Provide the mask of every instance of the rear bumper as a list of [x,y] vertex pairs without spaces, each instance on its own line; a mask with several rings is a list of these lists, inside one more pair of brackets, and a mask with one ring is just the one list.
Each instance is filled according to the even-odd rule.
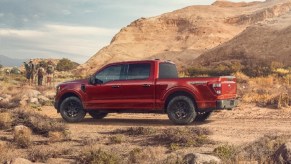
[[234,99],[229,99],[227,100],[220,100],[216,101],[216,109],[231,109],[237,106],[238,102],[238,100]]

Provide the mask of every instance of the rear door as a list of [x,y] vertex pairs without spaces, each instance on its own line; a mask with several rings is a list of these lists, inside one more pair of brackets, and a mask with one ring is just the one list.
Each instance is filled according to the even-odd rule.
[[136,63],[128,64],[128,66],[126,76],[126,80],[123,81],[120,85],[120,90],[123,94],[122,95],[124,99],[124,103],[122,104],[126,105],[126,108],[131,109],[153,109],[154,107],[154,93],[155,89],[153,77],[154,66],[152,62],[146,62],[142,63]]

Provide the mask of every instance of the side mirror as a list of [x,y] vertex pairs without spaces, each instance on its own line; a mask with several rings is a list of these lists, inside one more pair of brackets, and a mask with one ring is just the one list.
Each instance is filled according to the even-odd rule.
[[89,78],[88,83],[94,85],[95,83],[95,77],[91,75]]
[[103,84],[103,81],[96,78],[94,78],[96,77],[91,75],[89,78],[89,84],[95,85],[96,84]]

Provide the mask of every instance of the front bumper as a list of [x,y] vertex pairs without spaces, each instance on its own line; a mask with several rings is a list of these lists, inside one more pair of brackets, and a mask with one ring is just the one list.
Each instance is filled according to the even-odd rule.
[[234,99],[231,99],[227,100],[218,100],[216,103],[216,108],[219,109],[231,109],[237,106],[238,102],[238,100]]
[[59,113],[59,108],[58,110],[59,106],[58,101],[55,100],[54,103],[54,107]]

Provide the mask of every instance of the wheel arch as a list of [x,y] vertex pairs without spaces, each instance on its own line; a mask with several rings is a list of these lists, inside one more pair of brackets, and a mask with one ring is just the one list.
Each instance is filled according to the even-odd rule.
[[60,106],[63,101],[64,100],[69,97],[75,97],[81,100],[82,101],[81,97],[76,93],[72,92],[67,92],[63,94],[59,99],[57,106],[58,111],[59,113],[60,107]]
[[195,96],[188,91],[182,90],[178,90],[176,91],[175,91],[171,93],[167,96],[166,97],[164,105],[164,112],[167,113],[167,107],[169,103],[171,100],[172,99],[177,96],[185,96],[189,97],[192,101],[195,107],[195,110],[197,110],[197,106]]

